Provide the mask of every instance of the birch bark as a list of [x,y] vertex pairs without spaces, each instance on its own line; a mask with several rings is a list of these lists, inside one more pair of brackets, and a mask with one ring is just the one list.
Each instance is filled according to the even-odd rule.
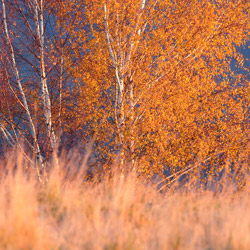
[[46,128],[52,151],[53,161],[57,168],[58,166],[58,160],[56,150],[56,137],[52,126],[52,122],[51,105],[50,96],[48,88],[46,72],[45,65],[45,61],[44,56],[45,52],[44,35],[44,15],[43,4],[44,6],[43,0],[40,0],[40,4],[39,5],[38,0],[34,0],[34,9],[36,24],[36,28],[37,38],[39,45],[39,50],[40,54],[39,58],[40,64],[40,71],[41,89],[42,101],[44,109],[44,115],[46,124]]
[[[131,58],[133,53],[136,49],[136,46],[139,42],[134,40],[141,36],[142,30],[140,26],[140,21],[146,4],[146,0],[141,0],[139,12],[135,18],[136,24],[135,30],[132,32],[129,47],[127,53],[123,52],[120,45],[120,41],[122,36],[120,29],[118,28],[119,22],[119,16],[117,13],[117,20],[116,35],[116,44],[113,45],[109,29],[109,25],[108,21],[109,17],[109,11],[108,6],[109,2],[108,0],[104,6],[105,30],[106,40],[110,56],[115,73],[116,95],[115,113],[118,133],[119,138],[118,157],[121,168],[124,168],[125,156],[128,157],[128,162],[130,162],[132,170],[135,164],[134,157],[134,148],[135,144],[134,135],[134,85],[132,75],[132,69],[128,69],[131,64]],[[131,141],[125,143],[125,135],[126,131],[129,131],[129,140]],[[125,102],[128,102],[129,112],[125,113]],[[125,87],[128,90],[125,94]],[[124,61],[124,56],[126,53],[126,58]],[[127,124],[125,120],[130,121]]]
[[121,78],[122,66],[117,58],[114,53],[114,52],[110,38],[108,22],[108,18],[109,12],[107,4],[105,4],[104,7],[105,28],[106,40],[110,56],[112,63],[112,65],[115,71],[116,97],[115,109],[115,113],[119,139],[118,154],[118,158],[120,166],[122,169],[124,168],[125,156],[124,133],[124,121],[125,117],[124,108],[124,80]]

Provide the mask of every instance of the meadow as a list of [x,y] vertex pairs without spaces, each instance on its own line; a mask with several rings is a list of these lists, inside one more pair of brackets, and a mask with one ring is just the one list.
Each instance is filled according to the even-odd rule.
[[250,250],[250,85],[250,0],[178,0],[174,1],[140,0],[0,0],[0,250],[93,250],[153,249],[214,250]]
[[160,193],[153,180],[146,180],[137,177],[132,173],[125,176],[116,170],[108,177],[104,177],[102,181],[86,181],[85,167],[81,166],[74,172],[68,167],[76,163],[76,157],[70,160],[61,159],[59,169],[53,168],[48,175],[46,183],[41,184],[34,171],[20,154],[13,154],[8,155],[8,160],[2,161],[0,171],[0,249],[14,250],[19,249],[103,249],[107,250],[122,249],[227,249],[249,249],[250,243],[250,185],[248,180],[241,190],[229,183],[219,191],[215,189],[187,188],[169,188]]

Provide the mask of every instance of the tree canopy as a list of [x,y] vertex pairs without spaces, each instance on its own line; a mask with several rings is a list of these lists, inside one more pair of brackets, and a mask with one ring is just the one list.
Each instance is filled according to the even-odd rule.
[[[56,151],[56,144],[63,148],[67,138],[77,138],[76,141],[86,143],[93,140],[93,146],[91,160],[93,167],[101,171],[115,164],[119,165],[124,171],[135,169],[138,174],[149,176],[155,173],[176,172],[189,170],[189,166],[198,162],[200,168],[215,173],[229,166],[241,168],[249,157],[249,70],[239,49],[250,40],[250,2],[241,0],[230,1],[224,0],[179,0],[175,1],[137,0],[90,0],[24,0],[6,1],[2,0],[1,19],[1,52],[8,51],[13,47],[13,52],[2,53],[1,60],[2,84],[6,87],[5,101],[1,102],[1,126],[9,140],[17,144],[20,137],[25,137],[29,144],[43,145],[40,153],[48,158]],[[15,104],[14,110],[5,103],[10,97]],[[21,98],[22,92],[21,85],[27,100],[27,108]],[[15,71],[15,66],[21,75],[19,84]],[[28,106],[31,119],[26,120]],[[24,125],[33,123],[35,130]],[[5,2],[7,18],[3,17]],[[5,24],[8,24],[9,43]],[[16,67],[13,63],[13,54],[16,58]],[[40,33],[43,26],[45,33]],[[26,132],[20,132],[27,128]]]

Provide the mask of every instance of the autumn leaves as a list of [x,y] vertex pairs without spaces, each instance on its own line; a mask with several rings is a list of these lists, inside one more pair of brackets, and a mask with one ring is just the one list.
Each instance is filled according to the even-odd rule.
[[[186,165],[212,158],[208,164],[224,164],[223,160],[237,161],[239,156],[248,152],[244,146],[248,137],[249,125],[248,117],[249,87],[246,78],[231,70],[231,62],[234,57],[240,68],[244,65],[235,48],[244,44],[249,38],[249,1],[156,1],[152,0],[124,1],[114,0],[104,1],[26,1],[20,0],[13,3],[7,2],[7,13],[20,13],[21,25],[28,27],[31,37],[35,37],[37,45],[36,50],[31,52],[37,58],[31,62],[29,54],[13,49],[13,54],[19,59],[18,63],[25,61],[37,75],[34,83],[30,84],[25,75],[21,77],[23,91],[26,95],[31,116],[35,113],[32,100],[36,101],[44,116],[37,120],[43,129],[39,132],[28,129],[26,135],[30,144],[34,145],[36,140],[30,134],[38,136],[38,141],[47,143],[41,151],[49,159],[56,146],[55,141],[60,142],[57,131],[64,131],[62,137],[66,138],[68,133],[85,143],[95,135],[92,159],[101,172],[102,166],[118,164],[124,169],[136,169],[139,173],[148,175],[169,167],[174,173],[177,169],[185,169]],[[40,86],[45,86],[46,93],[41,96],[36,88],[40,74]],[[2,16],[3,23],[10,25],[16,18]],[[10,34],[19,36],[19,39],[26,39],[19,28]],[[22,96],[22,90],[14,88],[18,99]],[[27,109],[21,115],[23,123],[32,124],[23,117]],[[17,81],[12,80],[10,87],[19,86]],[[5,108],[3,115],[8,119],[9,113]],[[9,126],[4,128],[14,131],[18,129]],[[36,5],[38,9],[35,13],[31,7]],[[18,40],[11,38],[14,47]],[[6,33],[0,37],[6,42]],[[223,151],[223,155],[218,156],[218,151]],[[2,42],[1,47],[10,45]],[[52,59],[51,55],[58,55]],[[18,115],[14,111],[12,116]]]

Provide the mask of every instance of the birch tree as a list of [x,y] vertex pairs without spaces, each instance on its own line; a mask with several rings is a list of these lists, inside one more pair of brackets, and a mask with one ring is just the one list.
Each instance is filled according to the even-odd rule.
[[[36,129],[32,118],[31,115],[27,100],[20,77],[18,68],[17,67],[15,54],[13,46],[9,35],[9,31],[7,21],[6,8],[5,4],[5,0],[2,0],[2,7],[3,21],[5,34],[7,43],[9,47],[11,56],[11,64],[13,72],[15,76],[19,91],[20,91],[21,96],[21,100],[17,99],[22,106],[25,111],[26,114],[28,119],[28,123],[30,127],[30,132],[33,140],[33,144],[32,147],[37,157],[38,163],[39,161],[40,166],[36,168],[39,179],[41,180],[40,171],[43,170],[43,160],[41,154],[40,147],[38,143]],[[23,147],[21,146],[17,136],[16,137],[16,143],[19,148]],[[7,132],[3,131],[3,127],[2,126],[2,131],[4,132],[5,138],[7,133]],[[11,140],[14,142],[14,139]]]
[[41,90],[42,104],[43,102],[45,120],[46,128],[52,151],[53,158],[55,162],[55,163],[58,167],[58,162],[56,150],[56,138],[52,124],[51,104],[49,91],[48,89],[46,72],[45,65],[44,54],[45,56],[44,33],[44,4],[43,0],[37,1],[39,0],[34,0],[33,4],[35,20],[36,24],[36,37],[38,42],[39,50],[39,60],[40,68]]
[[[249,1],[243,1],[136,1],[79,1],[75,6],[84,6],[83,12],[78,12],[76,26],[67,27],[74,30],[75,43],[73,47],[80,48],[84,52],[78,55],[79,63],[74,74],[81,84],[78,89],[78,110],[84,119],[79,115],[74,122],[76,128],[88,122],[88,126],[96,135],[96,149],[107,158],[119,159],[119,164],[124,168],[136,167],[138,172],[147,174],[164,169],[175,171],[179,168],[184,168],[190,163],[203,160],[220,150],[224,150],[226,157],[233,157],[242,144],[246,144],[249,125],[243,114],[248,112],[245,104],[247,103],[248,83],[243,76],[232,71],[231,62],[235,61],[239,67],[243,66],[243,59],[236,48],[245,44],[249,37]],[[217,161],[219,157],[211,157]]]
[[[1,67],[5,76],[4,80],[9,92],[14,96],[15,103],[17,104],[15,112],[5,107],[8,110],[1,114],[3,119],[8,125],[2,125],[1,129],[5,138],[12,145],[16,145],[28,158],[29,150],[37,156],[29,158],[35,166],[37,166],[35,162],[38,161],[37,171],[39,174],[44,171],[46,165],[46,161],[52,156],[54,163],[58,166],[57,151],[57,143],[55,129],[55,124],[60,124],[56,120],[62,120],[63,100],[62,95],[65,72],[63,67],[64,57],[62,51],[67,41],[59,38],[59,34],[56,29],[56,17],[52,17],[53,12],[52,9],[53,5],[49,1],[37,0],[32,0],[28,1],[1,1],[2,5],[1,13],[2,15],[2,29],[4,32],[1,38],[3,51],[9,51],[9,53],[2,54],[1,61]],[[45,23],[47,23],[47,31],[45,34]],[[18,107],[21,110],[17,116]],[[53,124],[53,114],[56,118]],[[12,71],[8,70],[10,64]],[[58,67],[60,72],[56,74]],[[29,129],[26,131],[26,123]],[[51,81],[51,86],[47,83]],[[13,104],[9,102],[9,107]],[[52,100],[54,104],[52,108]]]

